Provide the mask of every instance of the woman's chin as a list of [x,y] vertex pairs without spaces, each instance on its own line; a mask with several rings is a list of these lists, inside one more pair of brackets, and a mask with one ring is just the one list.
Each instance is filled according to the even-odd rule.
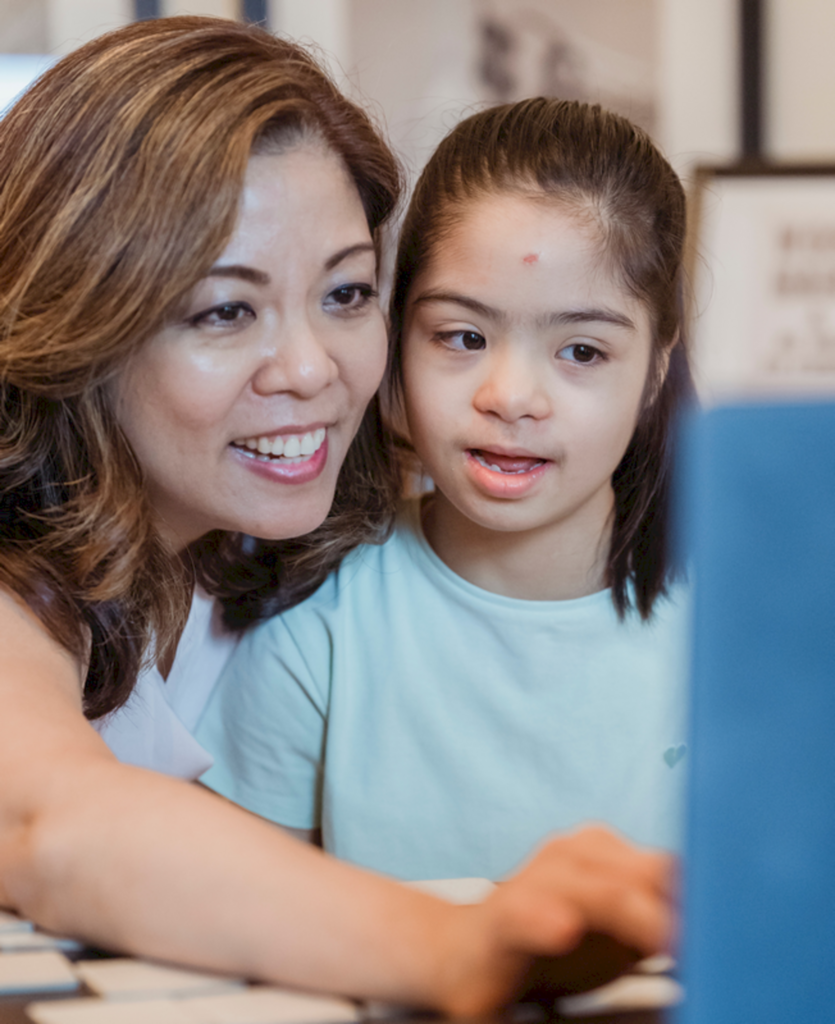
[[255,520],[248,519],[240,525],[232,528],[235,532],[242,532],[263,541],[278,542],[302,537],[315,531],[325,521],[333,500],[333,494],[328,499],[323,501],[314,508],[299,509],[295,514],[290,514],[287,510],[283,510],[281,515]]

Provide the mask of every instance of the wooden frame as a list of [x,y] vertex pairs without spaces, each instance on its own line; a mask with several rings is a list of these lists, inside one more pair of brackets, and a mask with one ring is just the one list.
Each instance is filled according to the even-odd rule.
[[806,396],[829,397],[835,395],[835,167],[822,165],[771,167],[756,164],[702,169],[697,172],[688,263],[693,296],[688,318],[695,373],[701,396],[707,402],[763,397],[772,398]]

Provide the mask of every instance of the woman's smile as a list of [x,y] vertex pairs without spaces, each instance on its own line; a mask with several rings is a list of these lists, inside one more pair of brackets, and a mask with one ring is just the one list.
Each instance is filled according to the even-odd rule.
[[301,432],[271,435],[260,435],[233,442],[234,447],[245,449],[260,461],[282,458],[286,461],[297,461],[314,455],[324,444],[327,432],[325,427],[319,427]]
[[317,479],[326,467],[328,458],[327,428],[320,427],[300,433],[293,433],[285,435],[251,437],[232,445],[236,457],[241,458],[246,469],[266,479],[288,484],[303,484]]

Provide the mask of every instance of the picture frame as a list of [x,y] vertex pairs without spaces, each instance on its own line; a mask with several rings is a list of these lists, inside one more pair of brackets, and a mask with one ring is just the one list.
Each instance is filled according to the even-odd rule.
[[691,232],[686,267],[692,288],[688,318],[694,372],[701,399],[706,405],[750,399],[831,398],[835,393],[835,166],[827,165],[701,167],[696,172]]

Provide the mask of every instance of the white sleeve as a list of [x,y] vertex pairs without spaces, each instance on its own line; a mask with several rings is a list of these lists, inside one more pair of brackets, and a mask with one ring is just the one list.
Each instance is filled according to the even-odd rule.
[[154,770],[191,781],[200,776],[212,763],[211,755],[198,743],[169,704],[164,683],[157,671],[142,673],[126,704],[104,717],[91,723],[118,758],[124,763]]

